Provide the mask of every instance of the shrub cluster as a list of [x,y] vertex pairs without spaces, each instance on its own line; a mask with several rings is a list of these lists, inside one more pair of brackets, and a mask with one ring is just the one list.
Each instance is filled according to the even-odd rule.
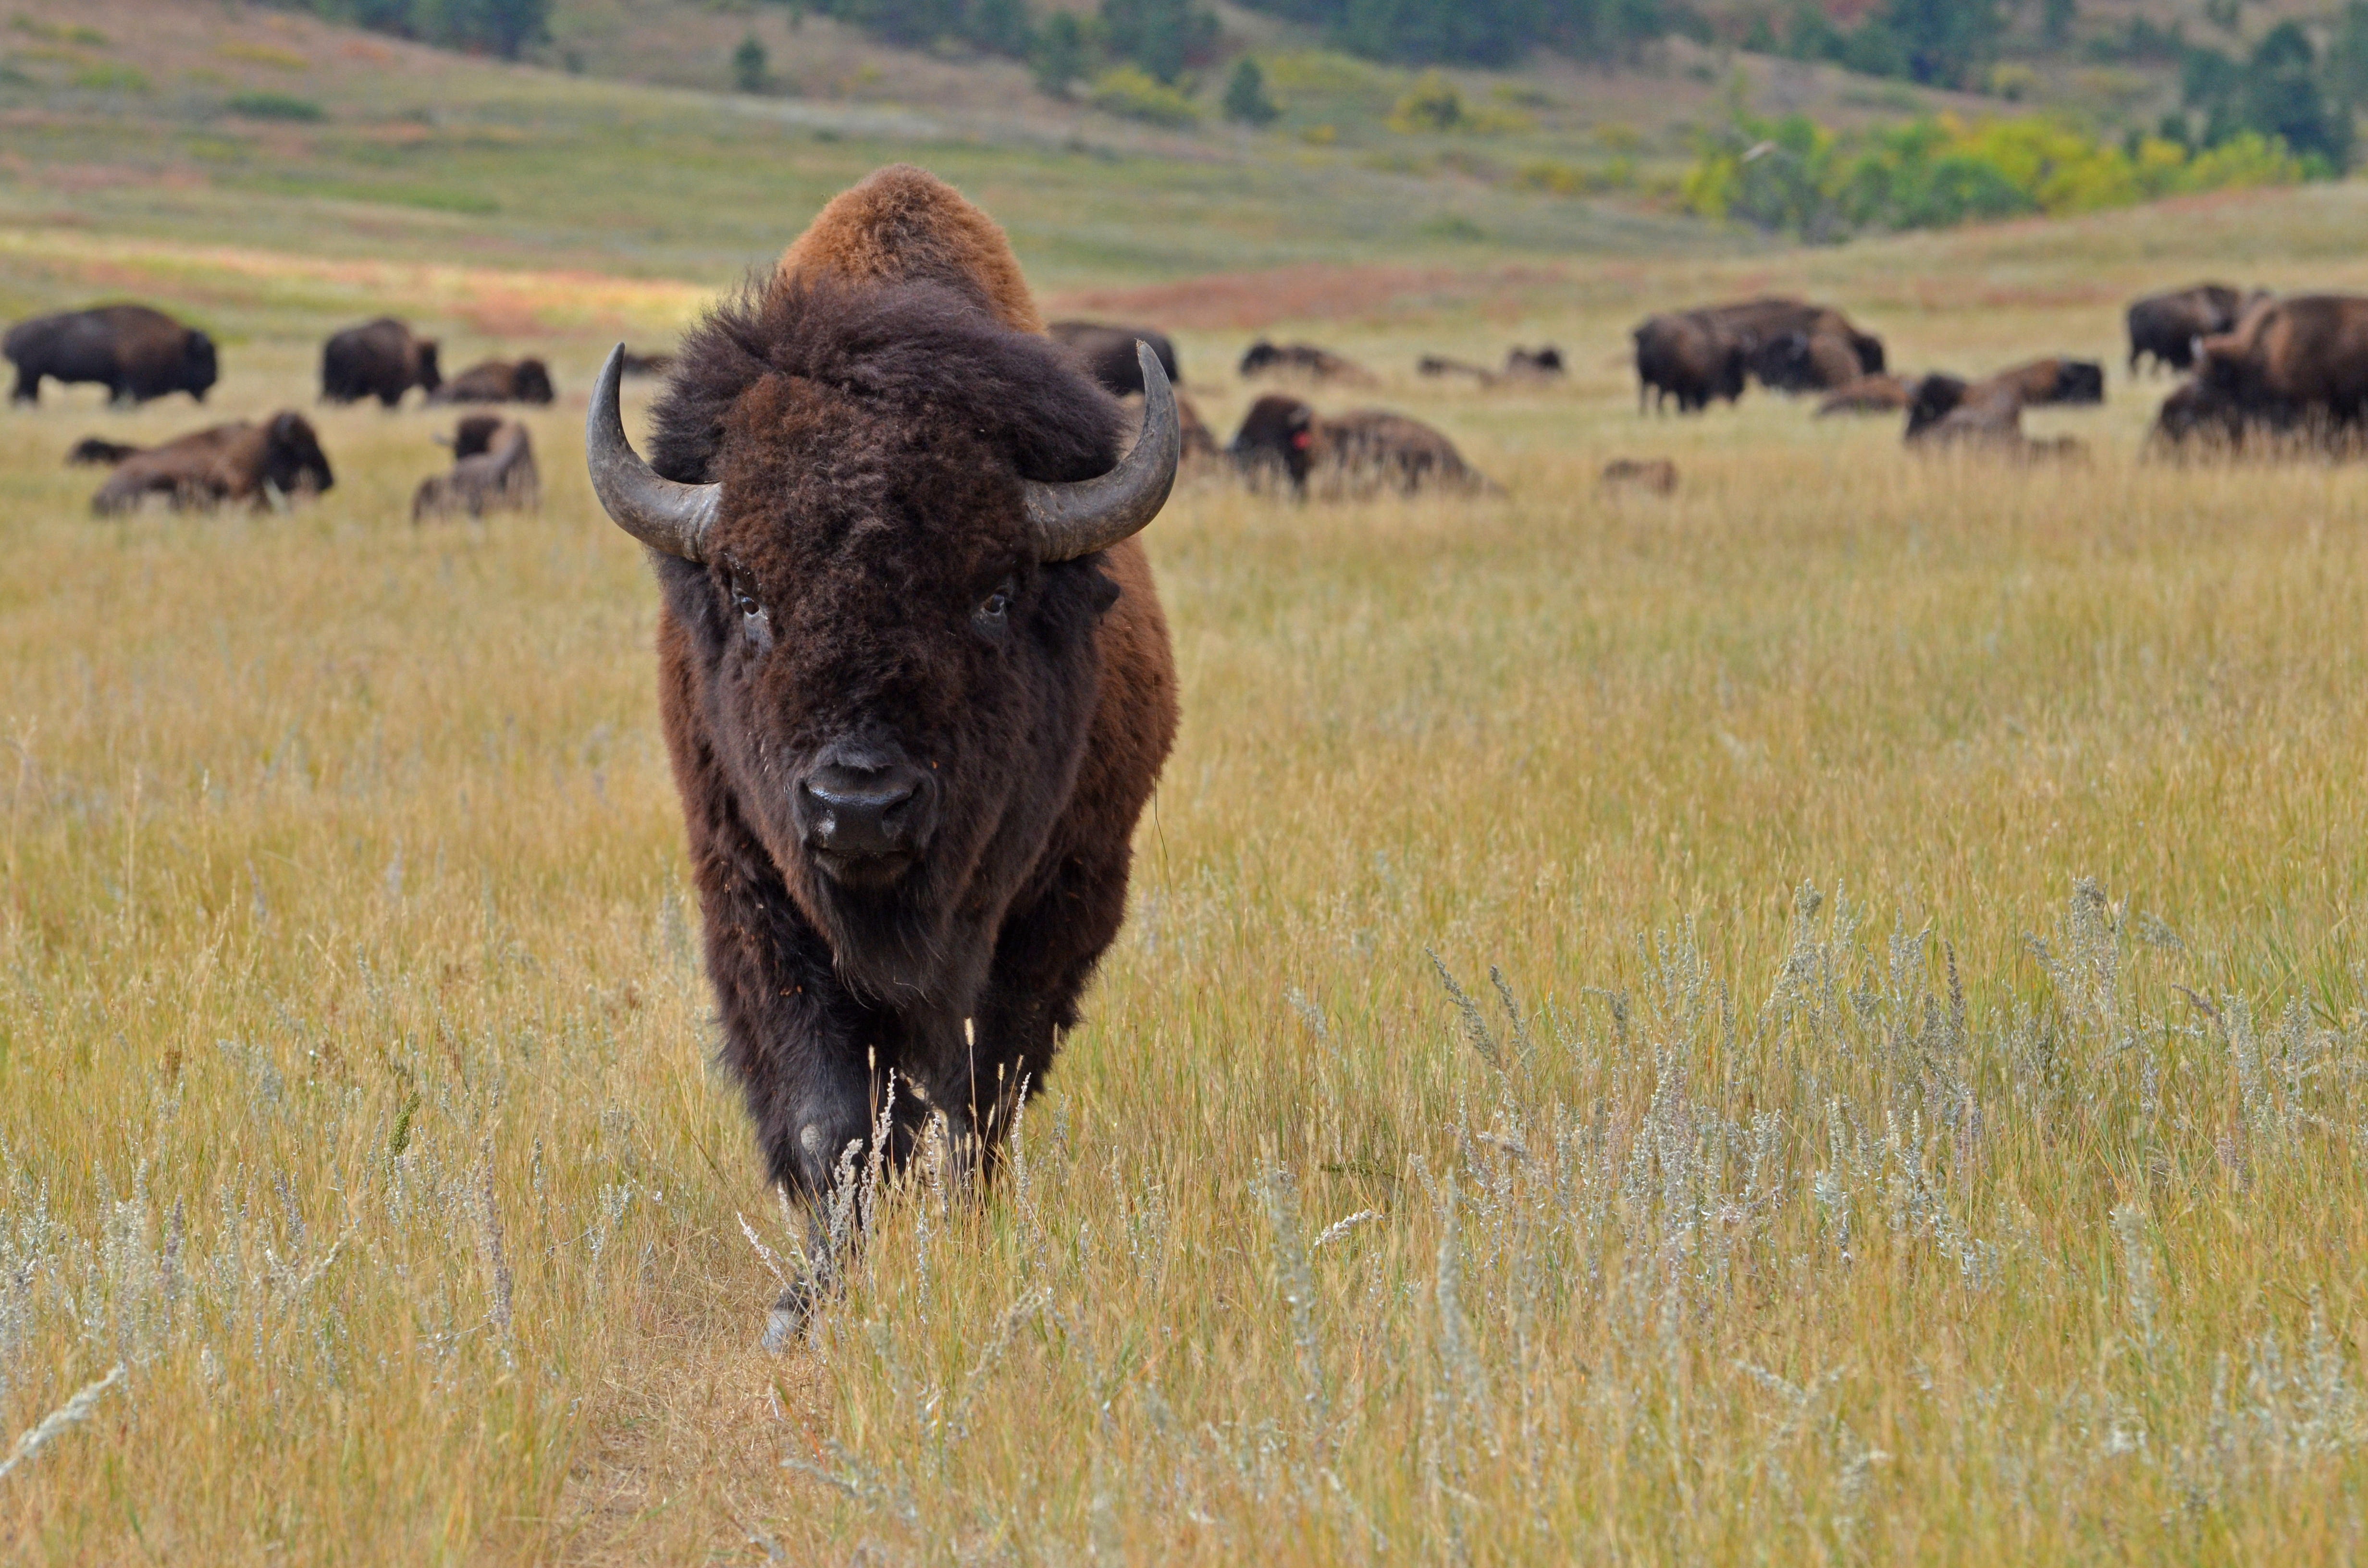
[[1512,64],[1537,47],[1550,46],[1582,58],[1607,60],[1623,56],[1670,30],[1679,17],[1659,0],[1244,0],[1254,8],[1320,28],[1338,47],[1371,58],[1421,63],[1452,62],[1497,66]]
[[2033,213],[2069,214],[2124,206],[2179,193],[2296,182],[2309,171],[2283,142],[2249,130],[2234,133],[2215,147],[2191,147],[2172,139],[2139,137],[2118,146],[2044,118],[2024,117],[1969,121],[1946,115],[1845,137],[1798,115],[1773,121],[1737,112],[1725,130],[1706,138],[1681,189],[1691,210],[1828,242],[1863,229],[1904,230]]

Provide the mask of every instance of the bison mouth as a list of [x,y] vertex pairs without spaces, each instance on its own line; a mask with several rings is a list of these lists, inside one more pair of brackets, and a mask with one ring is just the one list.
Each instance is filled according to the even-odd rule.
[[858,892],[883,892],[900,881],[916,862],[916,855],[901,852],[855,856],[843,855],[809,845],[808,853],[814,865],[837,887]]

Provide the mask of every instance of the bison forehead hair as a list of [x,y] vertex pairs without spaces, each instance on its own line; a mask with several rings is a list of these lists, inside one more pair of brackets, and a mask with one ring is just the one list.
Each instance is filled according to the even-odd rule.
[[[1118,405],[1047,340],[1005,328],[962,295],[931,285],[791,281],[757,284],[689,335],[656,410],[650,463],[666,478],[723,486],[707,563],[657,562],[689,675],[669,699],[714,767],[700,810],[736,819],[760,846],[780,885],[831,943],[841,976],[862,994],[962,1006],[984,979],[996,926],[1035,863],[1075,785],[1100,675],[1095,627],[1117,594],[1096,557],[1040,564],[1023,509],[1021,480],[1073,483],[1112,467],[1123,426]],[[854,881],[811,846],[810,781],[840,768],[920,770],[929,811],[907,861],[888,877]]]

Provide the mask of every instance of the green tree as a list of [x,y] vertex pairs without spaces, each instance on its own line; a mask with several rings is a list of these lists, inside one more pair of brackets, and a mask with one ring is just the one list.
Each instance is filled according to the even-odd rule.
[[1268,94],[1262,72],[1254,58],[1245,55],[1237,62],[1228,80],[1223,102],[1225,118],[1235,122],[1257,126],[1269,125],[1280,117],[1281,109]]
[[758,38],[751,30],[734,50],[732,56],[733,80],[738,91],[754,94],[764,91],[768,81],[768,53]]
[[2316,51],[2302,26],[2291,20],[2280,24],[2262,38],[2242,70],[2239,112],[2246,127],[2282,139],[2297,156],[2322,158],[2334,172],[2349,166],[2353,135],[2351,112],[2329,105],[2321,87]]
[[1074,12],[1055,11],[1038,30],[1030,67],[1040,90],[1052,97],[1064,97],[1073,84],[1085,75],[1092,63],[1093,48],[1087,25]]

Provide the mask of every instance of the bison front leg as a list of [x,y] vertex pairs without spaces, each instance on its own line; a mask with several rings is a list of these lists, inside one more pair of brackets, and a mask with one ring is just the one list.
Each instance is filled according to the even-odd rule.
[[11,402],[20,403],[38,403],[42,377],[40,372],[19,365],[16,381],[11,392]]

